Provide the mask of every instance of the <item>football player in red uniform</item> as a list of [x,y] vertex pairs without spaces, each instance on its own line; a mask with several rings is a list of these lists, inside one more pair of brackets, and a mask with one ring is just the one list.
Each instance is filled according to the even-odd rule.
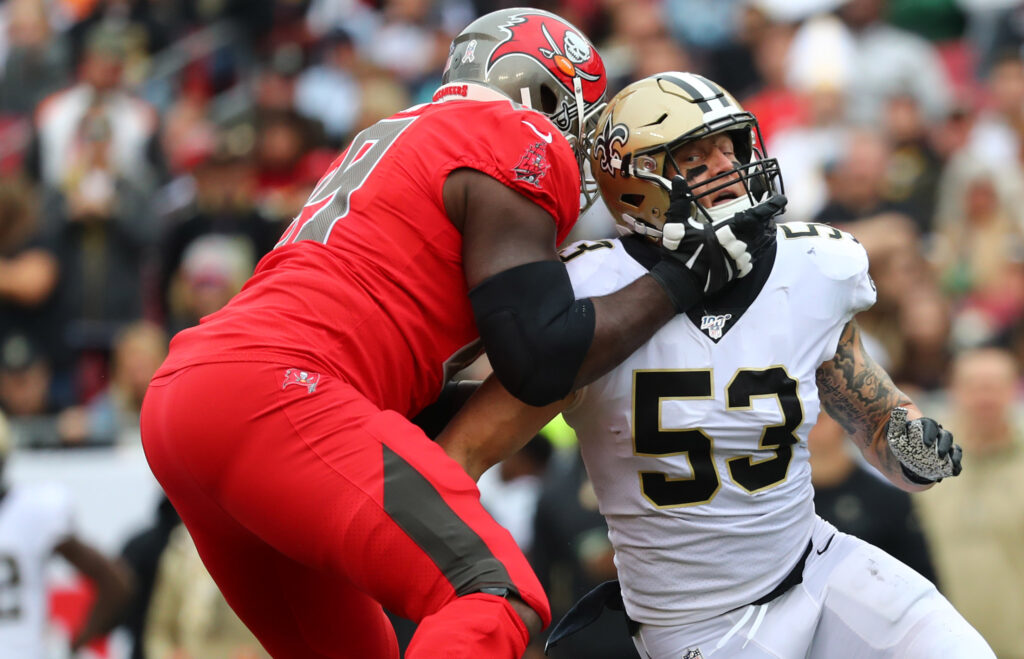
[[230,604],[275,657],[398,657],[397,639],[381,607],[419,623],[406,657],[521,657],[531,633],[550,621],[546,596],[511,536],[482,509],[474,481],[410,420],[439,397],[448,378],[485,348],[495,371],[510,392],[535,407],[551,404],[615,366],[675,314],[750,268],[743,235],[765,224],[758,212],[735,216],[716,230],[695,230],[651,272],[618,294],[577,301],[556,249],[577,220],[588,136],[604,99],[607,76],[597,51],[577,29],[552,13],[511,8],[480,17],[454,39],[442,85],[430,103],[407,109],[362,131],[328,169],[300,213],[239,294],[222,309],[174,337],[168,358],[151,383],[142,412],[142,439],[153,471],[196,541],[200,554]]

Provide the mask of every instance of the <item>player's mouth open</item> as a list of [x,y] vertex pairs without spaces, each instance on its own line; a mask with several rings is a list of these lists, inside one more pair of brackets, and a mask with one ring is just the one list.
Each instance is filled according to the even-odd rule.
[[712,201],[712,206],[718,205],[738,198],[737,192],[729,190],[724,190],[715,196]]

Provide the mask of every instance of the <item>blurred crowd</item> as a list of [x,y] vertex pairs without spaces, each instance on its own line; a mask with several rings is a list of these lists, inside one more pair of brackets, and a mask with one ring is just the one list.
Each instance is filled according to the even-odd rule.
[[[170,336],[223,305],[240,287],[305,201],[321,173],[355,132],[404,107],[428,100],[438,85],[451,38],[477,15],[521,3],[496,0],[0,0],[0,405],[19,448],[138,444],[138,410],[150,377],[163,359]],[[1021,488],[1019,365],[1024,356],[1024,7],[1018,0],[547,0],[528,3],[558,13],[586,31],[605,57],[612,93],[631,80],[665,70],[697,71],[722,84],[759,118],[768,154],[779,159],[790,204],[786,219],[832,223],[854,234],[869,252],[879,302],[859,318],[871,353],[934,416],[948,421],[966,447],[965,477],[935,489],[955,500],[980,547],[963,547],[960,533],[942,532],[953,503],[923,510],[938,579],[984,610],[976,579],[951,577],[964,559],[981,560],[981,572],[995,572],[991,552],[1017,593],[1015,603],[999,612],[1012,629],[1024,629],[1023,497],[998,496]],[[575,463],[562,466],[556,486],[574,490],[588,521],[574,538],[586,559],[573,570],[608,568],[596,512],[586,507],[585,476]],[[532,516],[549,456],[541,450],[530,463],[534,482],[515,496]],[[583,217],[572,238],[605,238],[614,226],[602,207]],[[974,509],[975,496],[1018,521],[1007,525]],[[1024,635],[1007,639],[999,656],[1024,657]],[[553,601],[574,590],[555,579]],[[187,561],[192,551],[181,538],[171,543]],[[568,534],[574,523],[549,520],[550,528]],[[534,543],[532,522],[513,520]],[[993,550],[1012,541],[1012,556]],[[973,479],[975,469],[996,480]]]

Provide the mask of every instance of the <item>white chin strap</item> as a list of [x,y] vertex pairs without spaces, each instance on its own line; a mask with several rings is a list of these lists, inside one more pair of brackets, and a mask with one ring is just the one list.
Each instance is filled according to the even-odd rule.
[[705,210],[711,218],[713,223],[728,218],[737,213],[752,207],[754,204],[749,195],[743,195],[733,200],[714,206]]
[[643,236],[651,236],[660,240],[662,236],[662,231],[640,220],[634,218],[623,212],[620,216],[622,223],[617,223],[615,227],[620,236],[625,236],[631,234],[635,234]]

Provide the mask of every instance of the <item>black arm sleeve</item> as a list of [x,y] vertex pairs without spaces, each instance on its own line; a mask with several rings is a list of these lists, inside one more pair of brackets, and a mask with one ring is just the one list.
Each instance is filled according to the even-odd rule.
[[557,261],[540,261],[511,268],[488,278],[470,291],[469,296],[481,338],[496,376],[511,394],[530,405],[541,406],[555,402],[571,393],[574,380],[593,340],[595,324],[594,305],[589,299],[576,300],[568,274],[563,264]]
[[420,427],[429,438],[435,439],[468,399],[480,386],[482,382],[477,380],[462,380],[447,383],[436,401],[426,407],[411,419],[412,423]]

